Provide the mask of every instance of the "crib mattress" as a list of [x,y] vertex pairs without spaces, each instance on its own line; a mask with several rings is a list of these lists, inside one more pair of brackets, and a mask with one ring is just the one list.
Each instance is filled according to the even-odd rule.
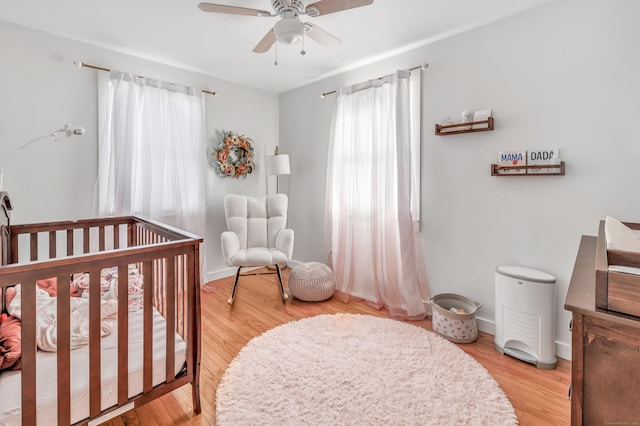
[[623,273],[640,276],[640,268],[627,266],[617,265],[611,265],[607,268],[609,272],[616,272]]
[[[42,425],[57,424],[57,360],[56,353],[37,351],[37,424]],[[71,422],[74,423],[89,417],[89,347],[85,347],[71,351]],[[102,411],[117,404],[117,325],[115,320],[107,320],[112,322],[114,333],[101,339]],[[129,397],[141,394],[143,387],[143,310],[129,313]],[[0,425],[21,425],[21,375],[19,371],[6,371],[0,375]],[[158,385],[166,380],[166,321],[154,308],[153,317],[153,386]],[[186,342],[176,333],[175,355],[175,374],[180,371],[186,359]]]

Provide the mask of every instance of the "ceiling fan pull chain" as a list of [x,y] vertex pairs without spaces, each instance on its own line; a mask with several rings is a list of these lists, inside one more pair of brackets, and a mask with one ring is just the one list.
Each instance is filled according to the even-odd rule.
[[275,43],[275,58],[274,65],[277,66],[278,64],[278,43]]
[[305,47],[305,40],[304,33],[304,29],[303,27],[302,38],[302,50],[300,52],[301,55],[305,55],[306,54]]

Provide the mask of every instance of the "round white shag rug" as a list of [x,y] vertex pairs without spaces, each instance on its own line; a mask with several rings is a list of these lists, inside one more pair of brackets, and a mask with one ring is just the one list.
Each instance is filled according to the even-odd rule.
[[217,389],[216,416],[218,425],[497,425],[517,425],[518,421],[510,401],[484,367],[452,343],[432,332],[400,321],[359,314],[316,315],[279,326],[251,340],[238,354],[225,372]]

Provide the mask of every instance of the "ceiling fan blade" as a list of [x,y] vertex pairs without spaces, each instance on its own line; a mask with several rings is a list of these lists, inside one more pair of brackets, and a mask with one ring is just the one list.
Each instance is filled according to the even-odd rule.
[[307,6],[305,10],[306,14],[313,17],[337,12],[350,9],[369,5],[373,3],[373,0],[320,0]]
[[275,42],[276,38],[273,29],[270,29],[254,48],[252,52],[259,53],[264,53],[268,51]]
[[268,11],[234,6],[206,3],[203,2],[198,4],[199,9],[205,12],[217,13],[230,14],[252,16],[273,16]]
[[324,47],[329,48],[334,48],[339,46],[343,42],[333,35],[322,29],[316,25],[309,23],[305,23],[305,34],[313,40]]

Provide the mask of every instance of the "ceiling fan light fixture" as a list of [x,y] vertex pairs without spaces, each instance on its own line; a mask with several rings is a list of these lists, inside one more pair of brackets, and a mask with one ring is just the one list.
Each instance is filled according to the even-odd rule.
[[302,40],[304,29],[304,24],[296,17],[284,17],[274,25],[273,30],[277,41],[289,45],[296,44]]
[[329,48],[338,46],[342,41],[338,38],[310,22],[302,23],[299,16],[305,15],[311,17],[316,17],[370,5],[375,0],[270,0],[273,13],[264,10],[230,5],[203,2],[198,4],[198,8],[204,12],[212,13],[264,17],[277,17],[281,18],[267,32],[253,49],[254,53],[264,53],[270,50],[273,45],[279,43],[290,45],[302,42],[301,55],[305,54],[304,42],[306,36],[322,46]]

